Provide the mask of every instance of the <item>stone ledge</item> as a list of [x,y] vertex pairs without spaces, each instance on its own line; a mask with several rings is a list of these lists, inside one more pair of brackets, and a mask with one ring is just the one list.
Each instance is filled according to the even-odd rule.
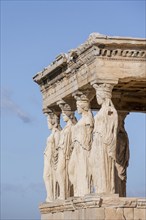
[[51,203],[43,203],[39,206],[41,214],[48,213],[60,212],[67,211],[74,211],[79,209],[96,208],[101,206],[101,201],[102,201],[100,197],[96,196],[86,196],[84,197],[72,197],[66,200],[57,200]]
[[116,195],[105,195],[100,196],[96,195],[88,195],[84,197],[71,197],[66,200],[55,200],[54,202],[48,203],[42,203],[39,207],[41,214],[50,213],[64,212],[69,211],[73,211],[82,209],[95,208],[120,208],[129,208],[146,209],[146,199],[142,198],[131,198],[119,197]]

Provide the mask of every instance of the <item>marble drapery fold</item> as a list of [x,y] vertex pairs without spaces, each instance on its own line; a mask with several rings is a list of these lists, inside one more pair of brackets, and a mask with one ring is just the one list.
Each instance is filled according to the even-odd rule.
[[117,130],[118,121],[117,112],[111,100],[111,95],[113,86],[108,84],[99,84],[101,85],[94,84],[93,86],[96,90],[96,96],[98,104],[102,106],[101,107],[100,109],[97,113],[94,118],[95,121],[93,135],[93,141],[90,155],[90,159],[91,173],[93,180],[94,192],[97,193],[115,193],[115,168],[116,152]]
[[72,151],[72,132],[73,128],[77,121],[74,115],[74,113],[71,109],[69,105],[63,101],[60,101],[58,104],[62,111],[62,115],[63,119],[66,123],[65,127],[62,130],[60,134],[60,139],[58,147],[58,155],[57,174],[57,180],[59,185],[60,191],[59,199],[65,199],[71,196],[71,184],[69,180],[68,171],[68,165],[69,161]]
[[53,113],[54,112],[49,112],[47,120],[49,129],[52,131],[50,135],[47,139],[46,148],[44,152],[44,171],[43,176],[47,193],[46,203],[47,202],[52,202],[56,197],[56,164],[57,166],[58,156],[57,149],[59,141],[61,128],[60,125],[60,121],[59,116]]
[[73,150],[69,163],[69,176],[70,180],[74,187],[74,196],[83,196],[89,193],[89,166],[88,168],[89,153],[91,148],[92,140],[92,134],[94,123],[94,121],[92,113],[90,107],[90,100],[85,95],[79,94],[79,96],[74,96],[77,101],[77,107],[78,113],[82,115],[81,119],[80,119],[74,127],[73,134]]

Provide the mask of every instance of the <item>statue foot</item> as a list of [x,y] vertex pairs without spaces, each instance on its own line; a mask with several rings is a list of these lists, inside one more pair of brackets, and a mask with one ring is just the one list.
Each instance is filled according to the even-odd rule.
[[48,203],[53,202],[53,198],[52,200],[48,198],[46,198],[46,202]]

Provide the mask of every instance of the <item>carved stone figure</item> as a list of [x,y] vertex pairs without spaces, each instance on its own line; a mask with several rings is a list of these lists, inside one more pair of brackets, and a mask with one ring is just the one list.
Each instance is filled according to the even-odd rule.
[[57,174],[57,179],[59,186],[59,194],[60,194],[58,198],[61,199],[65,199],[69,197],[71,192],[71,185],[69,181],[68,172],[68,164],[72,151],[72,130],[77,121],[74,115],[74,113],[71,109],[69,105],[63,101],[60,101],[58,104],[62,111],[62,115],[63,119],[66,123],[66,125],[63,129],[60,134],[60,139],[58,147],[58,155]]
[[126,112],[118,112],[118,126],[117,141],[116,158],[116,166],[118,173],[118,188],[119,196],[125,197],[126,195],[126,187],[127,173],[127,169],[129,162],[129,141],[127,133],[125,129],[124,124],[125,117],[126,117],[128,113]]
[[94,192],[97,193],[115,193],[115,168],[116,152],[117,130],[118,119],[116,110],[111,100],[113,86],[109,84],[93,84],[94,89],[95,88],[96,92],[96,96],[98,104],[102,106],[101,107],[100,109],[94,117],[95,121],[93,135],[93,142],[90,157],[90,162],[92,169],[92,175],[94,188]]
[[90,109],[90,100],[88,96],[82,93],[77,93],[75,96],[77,106],[77,110],[80,115],[81,113],[81,118],[74,127],[73,134],[73,150],[70,161],[69,162],[69,176],[70,180],[73,185],[74,189],[74,196],[84,196],[84,195],[89,193],[89,178],[88,165],[89,153],[91,148],[92,140],[92,134],[94,123],[94,119],[92,113]]
[[55,173],[58,155],[57,152],[58,142],[59,144],[60,131],[61,129],[59,120],[60,120],[59,116],[50,111],[48,114],[47,120],[48,122],[48,128],[52,131],[50,135],[47,140],[46,148],[44,152],[44,172],[43,176],[47,193],[46,203],[47,202],[52,202],[56,197],[56,175]]

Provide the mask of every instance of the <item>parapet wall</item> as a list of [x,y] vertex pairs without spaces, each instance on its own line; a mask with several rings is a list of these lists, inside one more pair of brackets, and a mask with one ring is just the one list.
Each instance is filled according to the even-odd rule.
[[44,203],[40,205],[41,219],[42,220],[76,220],[80,219],[89,220],[124,220],[145,220],[146,218],[146,199],[138,198],[122,198],[115,195],[111,197],[111,196],[106,197],[106,196],[101,197],[97,196],[90,195],[82,198],[77,198],[73,197],[63,201],[59,200],[56,201],[52,203]]

